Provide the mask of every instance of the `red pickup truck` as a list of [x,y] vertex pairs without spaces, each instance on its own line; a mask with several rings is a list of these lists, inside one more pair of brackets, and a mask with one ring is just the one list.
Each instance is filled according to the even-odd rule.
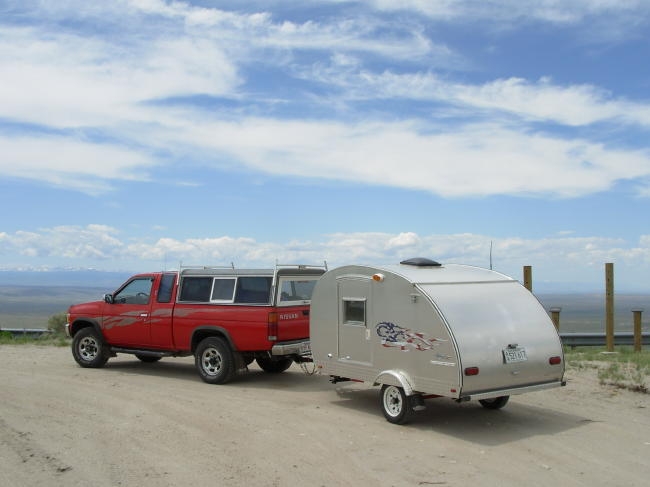
[[105,295],[103,300],[71,306],[68,310],[66,332],[72,339],[72,355],[81,367],[101,367],[119,352],[133,354],[143,362],[155,362],[162,358],[194,355],[196,368],[204,382],[216,384],[226,383],[255,359],[264,371],[277,373],[286,370],[292,363],[306,361],[310,351],[309,334],[309,307],[313,286],[327,267],[292,265],[267,269],[203,268],[182,268],[179,272],[160,272],[134,275],[114,292]]

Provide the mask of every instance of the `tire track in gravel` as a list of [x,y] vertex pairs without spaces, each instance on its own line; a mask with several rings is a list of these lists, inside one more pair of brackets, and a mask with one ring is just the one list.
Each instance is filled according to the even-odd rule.
[[58,475],[64,474],[73,468],[66,464],[42,448],[33,440],[31,432],[19,431],[11,427],[0,417],[0,444],[12,451],[20,458],[22,462],[30,467],[35,468]]

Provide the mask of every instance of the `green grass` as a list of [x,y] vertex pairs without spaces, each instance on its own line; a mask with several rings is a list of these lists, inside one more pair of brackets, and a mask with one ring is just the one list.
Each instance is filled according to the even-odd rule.
[[69,346],[71,341],[69,338],[55,333],[45,334],[41,336],[30,336],[26,335],[20,336],[14,336],[10,333],[3,330],[0,334],[0,344],[23,345],[27,345],[60,346]]
[[577,347],[576,349],[565,349],[565,359],[568,366],[578,369],[589,368],[595,368],[598,372],[599,383],[643,393],[650,393],[650,350],[645,350],[635,353],[631,347],[617,347],[613,353],[608,352],[602,347]]

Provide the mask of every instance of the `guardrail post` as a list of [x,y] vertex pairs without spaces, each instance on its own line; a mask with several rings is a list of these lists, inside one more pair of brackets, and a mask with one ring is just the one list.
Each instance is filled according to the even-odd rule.
[[643,309],[639,308],[637,309],[632,309],[633,314],[634,318],[634,351],[639,353],[642,349],[642,331],[641,333],[642,315]]
[[606,301],[606,345],[607,351],[611,352],[614,351],[614,263],[606,263],[605,266]]
[[532,267],[530,266],[524,266],[523,269],[523,277],[524,281],[523,283],[525,288],[532,292]]
[[553,323],[555,325],[555,329],[559,331],[560,327],[560,313],[562,308],[560,307],[552,307],[551,309],[550,307],[551,316]]

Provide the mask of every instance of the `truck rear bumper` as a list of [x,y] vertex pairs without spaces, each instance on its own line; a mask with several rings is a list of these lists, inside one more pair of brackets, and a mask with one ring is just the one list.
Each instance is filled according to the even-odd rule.
[[566,385],[566,381],[555,381],[551,382],[526,386],[480,392],[474,393],[462,393],[459,400],[473,400],[488,399],[503,396],[507,396],[549,389]]
[[271,350],[271,355],[277,356],[296,355],[302,356],[311,354],[310,342],[307,338],[303,340],[299,340],[288,342],[284,342],[278,343],[273,346]]

